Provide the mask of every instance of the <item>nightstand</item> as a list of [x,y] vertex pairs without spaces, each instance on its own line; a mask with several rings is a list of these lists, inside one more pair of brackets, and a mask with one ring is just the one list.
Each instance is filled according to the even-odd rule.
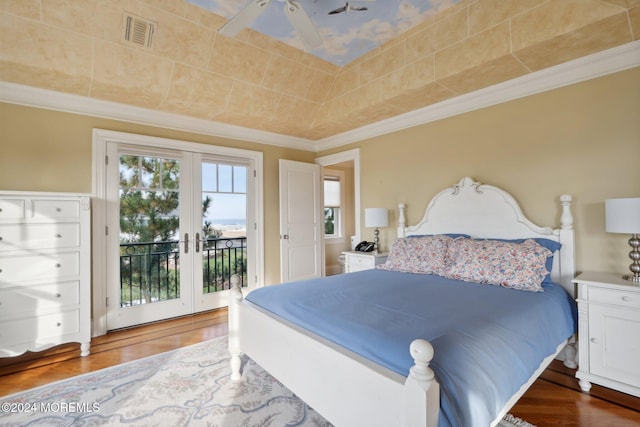
[[376,265],[382,264],[386,261],[388,254],[386,253],[381,253],[375,254],[372,252],[347,251],[342,253],[345,255],[345,272],[347,273],[375,268]]
[[583,391],[590,391],[592,381],[597,384],[640,397],[640,286],[624,279],[619,275],[603,273],[585,272],[576,277],[574,281],[578,287],[578,308],[579,366],[576,376]]

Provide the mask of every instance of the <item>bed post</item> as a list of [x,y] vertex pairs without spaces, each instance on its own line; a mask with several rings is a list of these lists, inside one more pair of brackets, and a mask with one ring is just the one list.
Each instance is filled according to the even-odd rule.
[[239,381],[241,378],[240,368],[241,370],[241,361],[240,357],[241,353],[241,348],[239,334],[239,305],[243,299],[243,295],[240,286],[240,278],[237,274],[233,274],[230,280],[231,284],[229,296],[228,319],[228,325],[229,333],[228,337],[229,341],[228,345],[231,356],[230,362],[231,372],[231,381]]
[[563,287],[575,298],[575,294],[573,282],[575,271],[575,259],[574,255],[575,251],[574,242],[573,217],[571,211],[572,196],[564,194],[560,198],[562,208],[562,212],[560,220],[561,225],[560,232],[560,242],[564,248],[561,250],[560,275],[560,280]]
[[398,220],[397,237],[400,238],[405,237],[405,227],[406,223],[405,212],[406,205],[404,203],[400,203],[398,206],[399,211]]
[[[562,213],[560,219],[561,226],[560,231],[560,241],[563,246],[561,251],[560,274],[561,283],[574,299],[576,296],[573,281],[575,274],[575,245],[574,240],[573,217],[571,210],[572,196],[566,194],[560,196],[562,208]],[[573,369],[577,368],[576,358],[577,354],[576,345],[576,338],[574,334],[569,340],[564,349],[564,365],[569,368]]]
[[434,354],[433,346],[427,341],[423,339],[416,339],[410,345],[410,354],[414,360],[414,364],[411,368],[404,387],[405,395],[405,403],[404,420],[402,425],[406,427],[436,427],[438,424],[438,416],[440,404],[439,385],[435,379],[434,372],[429,366]]

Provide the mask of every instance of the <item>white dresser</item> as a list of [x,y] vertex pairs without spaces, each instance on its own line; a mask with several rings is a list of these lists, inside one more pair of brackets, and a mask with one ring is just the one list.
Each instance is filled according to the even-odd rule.
[[345,255],[345,272],[347,273],[375,268],[376,265],[382,264],[386,261],[388,254],[384,253],[375,254],[372,252],[347,251],[342,253]]
[[640,286],[624,279],[619,275],[590,272],[585,272],[576,277],[574,281],[578,285],[579,343],[579,369],[575,374],[583,391],[588,391],[594,383],[640,397]]
[[67,342],[81,342],[81,356],[89,355],[91,328],[90,269],[91,265],[90,244],[90,197],[83,195],[56,193],[14,192],[0,191],[0,357],[14,356],[29,351],[38,351]]

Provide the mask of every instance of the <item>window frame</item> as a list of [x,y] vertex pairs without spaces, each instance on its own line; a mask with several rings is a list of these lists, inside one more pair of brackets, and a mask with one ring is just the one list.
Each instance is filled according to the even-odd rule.
[[[345,191],[345,175],[344,171],[336,169],[330,169],[326,170],[323,170],[322,178],[323,182],[323,192],[324,190],[324,182],[329,177],[334,179],[330,179],[340,183],[340,203],[338,207],[330,207],[335,209],[334,214],[334,235],[329,235],[325,234],[324,236],[326,243],[339,243],[344,242],[344,236],[345,232],[344,227],[344,221]],[[324,205],[324,194],[323,197],[323,212],[328,207]],[[336,211],[337,213],[337,219],[336,216]]]

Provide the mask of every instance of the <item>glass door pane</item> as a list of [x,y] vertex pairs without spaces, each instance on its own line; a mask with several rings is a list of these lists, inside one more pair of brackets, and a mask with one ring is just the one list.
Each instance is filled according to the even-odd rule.
[[219,294],[229,289],[231,276],[238,273],[245,287],[247,282],[247,181],[248,167],[216,160],[206,160],[201,163],[202,178],[201,193],[202,208],[199,220],[201,227],[200,240],[201,244],[202,292],[201,297],[196,299],[196,310],[205,310],[227,305],[225,293]]
[[108,234],[108,289],[107,330],[115,329],[188,314],[193,311],[192,270],[193,240],[190,236],[191,218],[191,192],[189,176],[189,154],[179,152],[153,153],[147,152],[144,147],[120,146],[116,143],[108,145],[108,158],[118,160],[108,164],[109,212],[109,230],[117,230]]
[[120,307],[127,307],[176,299],[180,297],[180,263],[179,248],[180,162],[175,159],[122,154],[119,160],[120,182]]

